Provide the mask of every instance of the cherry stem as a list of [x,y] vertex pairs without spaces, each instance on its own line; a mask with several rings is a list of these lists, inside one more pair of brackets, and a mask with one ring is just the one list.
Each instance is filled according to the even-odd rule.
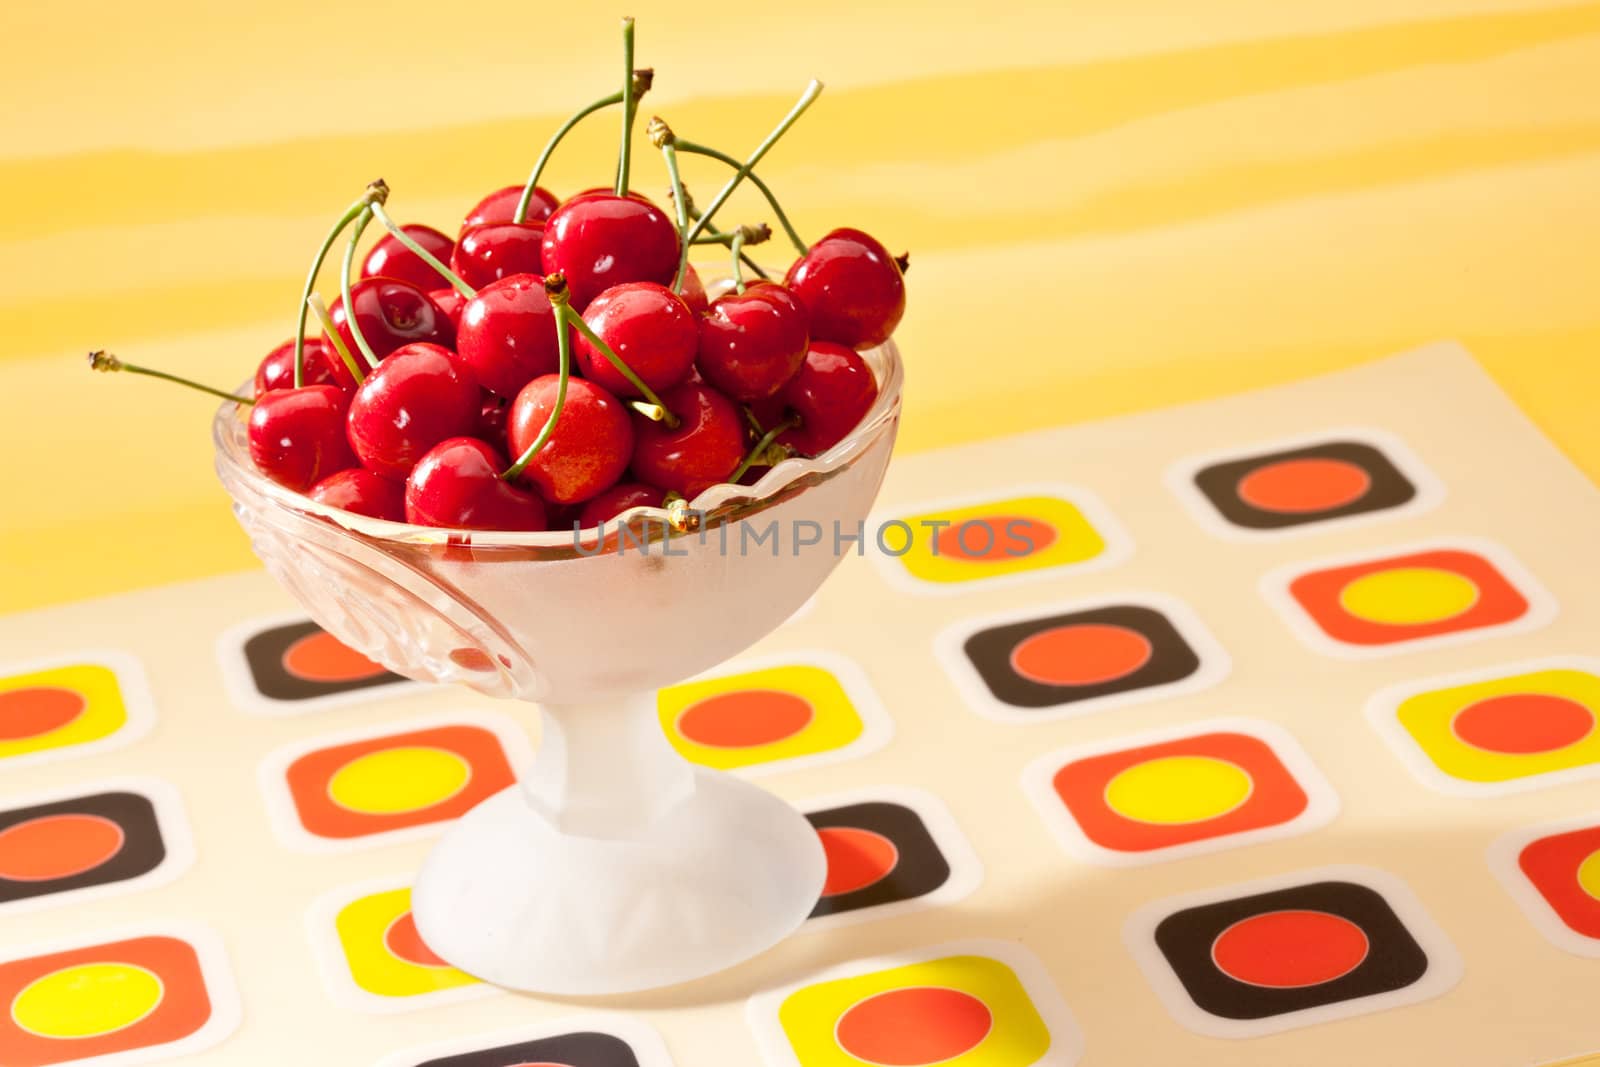
[[393,221],[381,203],[374,202],[371,206],[372,213],[385,228],[403,245],[421,258],[437,273],[447,281],[465,298],[470,299],[476,296],[476,291],[436,257],[422,246]]
[[638,390],[648,404],[659,410],[659,417],[635,407],[654,421],[661,421],[671,429],[679,428],[680,422],[659,398],[618,355],[584,320],[569,304],[563,304],[556,310],[573,328],[577,329],[602,356]]
[[746,224],[733,231],[710,232],[695,239],[694,245],[715,245],[730,246],[736,236],[742,235],[742,244],[754,245],[763,243],[771,238],[772,232],[769,224],[762,223],[753,225]]
[[559,373],[556,399],[550,415],[533,442],[500,477],[509,482],[520,476],[528,465],[545,445],[553,433],[565,405],[570,375],[571,345],[570,332],[563,322],[569,299],[569,292],[564,276],[559,271],[544,278],[545,292],[552,305],[558,309],[557,333],[558,337]]
[[[781,227],[801,255],[805,255],[810,248],[799,236],[770,187],[753,171],[747,175],[748,180],[763,194],[773,211]],[[677,143],[677,148],[686,153],[704,156],[717,160],[737,169],[741,166],[737,159],[711,147],[680,139]]]
[[307,300],[308,308],[317,318],[328,340],[357,383],[364,381],[365,375],[359,363],[335,328],[330,314],[320,294],[313,293]]
[[298,388],[304,384],[303,368],[307,301],[313,293],[322,266],[335,241],[348,225],[366,208],[373,203],[384,201],[388,194],[388,188],[381,178],[369,184],[363,195],[349,206],[328,232],[315,256],[309,269],[297,314],[294,357],[294,386]]
[[353,224],[341,266],[340,279],[340,290],[347,324],[368,366],[375,366],[380,361],[365,337],[359,323],[352,296],[352,278],[355,256],[360,239],[373,214],[370,204],[358,214]]
[[792,109],[757,147],[722,188],[686,236],[680,259],[677,278],[680,284],[687,267],[690,247],[695,237],[707,227],[711,220],[755,166],[821,94],[824,85],[814,78]]
[[247,405],[255,405],[255,399],[238,395],[162,371],[128,363],[102,349],[88,353],[88,361],[92,370],[103,372],[124,372],[148,376],[183,385],[219,398]]
[[[686,204],[686,197],[677,160],[675,138],[670,128],[657,116],[652,118],[647,128],[650,139],[661,151],[670,180],[677,227],[678,237],[681,243],[685,238],[690,224]],[[680,292],[684,275],[680,274],[674,279],[673,292]]]
[[557,129],[543,149],[524,187],[512,219],[514,223],[520,224],[525,222],[537,184],[547,163],[557,146],[571,130],[590,114],[622,102],[624,94],[615,92],[591,103],[573,114]]
[[778,437],[784,432],[799,426],[800,420],[798,416],[792,415],[767,432],[755,445],[740,464],[727,478],[726,482],[735,482],[747,472],[750,468],[759,464],[769,466],[774,465],[769,461],[763,463],[763,459]]
[[[763,280],[771,280],[771,276],[768,271],[762,268],[760,264],[747,254],[741,254],[743,264]],[[684,196],[684,202],[687,213],[691,219],[698,220],[701,216],[697,210],[692,196],[685,189]],[[708,224],[706,228],[707,233],[720,236],[724,233],[713,225]]]
[[621,136],[615,190],[616,196],[625,196],[628,191],[630,172],[632,132],[638,105],[634,75],[634,37],[635,25],[633,17],[623,17],[622,22],[624,64],[623,95],[622,101],[623,111]]
[[732,274],[736,293],[743,294],[746,289],[742,269],[742,251],[747,239],[743,226],[734,235],[729,245],[731,252]]

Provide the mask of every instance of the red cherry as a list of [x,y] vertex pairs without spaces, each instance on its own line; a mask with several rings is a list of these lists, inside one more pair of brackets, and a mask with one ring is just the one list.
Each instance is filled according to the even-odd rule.
[[483,287],[463,311],[457,346],[459,357],[471,368],[482,386],[505,398],[514,398],[523,386],[537,375],[556,372],[559,367],[559,344],[556,315],[538,275],[514,275]]
[[[583,502],[615,484],[627,469],[633,450],[635,436],[625,407],[616,397],[592,381],[570,377],[566,400],[553,432],[524,470],[521,478],[538,486],[544,498],[559,505]],[[512,404],[508,427],[510,450],[517,458],[533,444],[552,413],[559,384],[558,374],[547,374],[529,381]]]
[[635,438],[632,462],[634,474],[645,482],[691,499],[711,486],[725,481],[743,460],[745,448],[744,424],[736,405],[722,393],[702,383],[684,382],[662,394],[663,404],[682,422],[676,430],[637,414],[633,415]]
[[860,350],[881,344],[891,335],[905,311],[905,289],[901,267],[877,240],[857,229],[836,229],[811,246],[809,251],[792,265],[785,280],[801,299],[810,315],[811,339],[842,344]]
[[450,262],[451,269],[472,288],[480,288],[502,278],[521,273],[536,274],[541,272],[544,224],[537,222],[518,224],[506,222],[486,224],[467,231],[460,238]]
[[[451,347],[455,339],[454,330],[448,319],[421,289],[407,282],[389,278],[370,278],[356,282],[352,287],[352,297],[356,310],[356,320],[375,355],[380,360],[404,344],[422,342]],[[330,307],[330,316],[337,332],[354,358],[363,362],[363,354],[351,331],[342,297]]]
[[[392,234],[386,233],[369,252],[362,267],[361,277],[366,278],[381,276],[400,279],[426,291],[440,285],[441,276],[433,268]],[[440,261],[449,263],[455,244],[445,233],[421,224],[407,224],[400,227],[405,233]]]
[[[487,224],[512,222],[524,187],[519,184],[504,187],[487,195],[468,213],[461,226],[459,233],[464,235],[468,230]],[[540,222],[548,218],[560,202],[552,193],[541,187],[535,187],[524,222]]]
[[407,479],[405,490],[406,521],[416,524],[461,529],[494,530],[545,530],[546,516],[544,504],[534,493],[517,488],[499,477],[508,464],[505,457],[487,443],[470,437],[454,437],[438,443],[420,459]]
[[693,265],[687,265],[680,295],[689,308],[697,317],[706,313],[709,307],[709,299],[704,283]]
[[788,410],[800,416],[801,425],[780,435],[779,440],[807,456],[814,456],[831,447],[852,432],[874,403],[878,393],[878,386],[871,370],[859,354],[845,346],[827,342],[813,342],[809,347],[802,367],[780,393]]
[[350,403],[348,422],[349,442],[365,467],[390,478],[403,479],[424,453],[442,440],[467,434],[476,427],[481,407],[481,393],[473,374],[447,350],[432,344],[412,344],[396,350],[367,376]]
[[344,431],[350,395],[334,385],[314,385],[296,389],[275,390],[262,395],[252,407],[248,425],[248,440],[251,456],[258,469],[271,479],[291,489],[303,491],[333,473],[357,465]]
[[663,505],[664,492],[658,488],[639,482],[621,482],[599,494],[584,504],[577,518],[580,528],[591,528],[615,518],[627,510],[637,507],[659,507]]
[[[347,390],[354,390],[354,379],[337,355],[320,338],[307,337],[304,348],[303,381],[305,385],[331,384]],[[261,361],[255,376],[254,395],[258,398],[269,390],[294,388],[294,342],[291,338],[275,348]]]
[[[698,342],[695,318],[683,300],[662,285],[651,282],[632,282],[617,285],[599,294],[582,314],[585,322],[652,391],[660,391],[681,381],[694,363]],[[573,354],[584,376],[620,396],[632,398],[643,395],[581,333],[574,338]]]
[[483,389],[477,423],[472,435],[492,444],[503,452],[507,447],[507,424],[510,406],[509,401]]
[[398,522],[405,522],[404,483],[383,477],[365,468],[357,467],[337,472],[318,482],[307,493],[312,499],[329,506],[376,519]]
[[459,330],[461,317],[468,299],[452,287],[427,290],[427,296],[449,321],[453,329]]
[[543,273],[563,272],[569,284],[572,305],[581,312],[599,293],[622,282],[646,281],[669,285],[676,273],[681,245],[674,220],[650,201],[632,194],[621,198],[605,191],[576,195],[557,208],[546,224],[542,255]]
[[697,365],[706,380],[738,401],[751,401],[774,395],[791,379],[804,361],[809,340],[806,309],[790,290],[778,284],[759,283],[748,287],[743,295],[732,291],[712,303],[706,316],[700,318]]

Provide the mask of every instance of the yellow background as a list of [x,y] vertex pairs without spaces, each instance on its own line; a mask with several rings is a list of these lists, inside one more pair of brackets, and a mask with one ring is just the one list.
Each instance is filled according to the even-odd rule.
[[[1600,6],[1470,0],[1211,0],[1011,0],[983,5],[815,0],[804,6],[649,3],[629,5],[640,21],[639,59],[660,72],[644,114],[660,111],[684,135],[742,153],[816,73],[830,90],[763,168],[806,236],[838,224],[863,225],[912,256],[911,309],[899,335],[910,364],[905,451],[1233,391],[1357,362],[1440,337],[1460,338],[1592,477],[1600,473],[1600,369]],[[616,6],[537,8],[502,0],[453,7],[432,2],[218,4],[173,0],[131,4],[14,0],[0,9],[0,191],[0,608],[22,608],[246,567],[252,562],[210,471],[209,402],[150,382],[91,377],[80,358],[92,346],[224,384],[240,380],[286,331],[310,249],[330,218],[373,176],[390,181],[396,215],[449,227],[482,192],[520,178],[555,120],[616,81]],[[567,192],[609,175],[616,125],[599,119],[556,159],[548,184]],[[660,191],[659,162],[645,149],[636,169],[642,188]],[[692,165],[691,186],[707,189],[716,171]]]

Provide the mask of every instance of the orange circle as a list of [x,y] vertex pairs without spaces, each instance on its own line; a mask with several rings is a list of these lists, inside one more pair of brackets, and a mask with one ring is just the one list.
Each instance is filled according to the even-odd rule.
[[38,817],[15,824],[0,831],[0,879],[23,882],[40,882],[67,878],[93,870],[110,860],[123,848],[126,838],[122,826],[103,816],[80,813],[65,813]]
[[1143,668],[1152,658],[1154,651],[1151,641],[1145,635],[1127,627],[1097,623],[1083,623],[1054,627],[1031,635],[1016,645],[1010,656],[1011,669],[1024,678],[1039,684],[1058,686],[1084,686],[1108,683],[1128,676]]
[[1357,501],[1371,489],[1371,475],[1358,464],[1343,460],[1317,457],[1284,460],[1256,468],[1238,482],[1236,493],[1243,502],[1262,511],[1292,514],[1307,514],[1335,509]]
[[718,694],[696,702],[681,712],[676,723],[677,732],[687,740],[708,747],[737,749],[771,744],[796,736],[812,722],[815,713],[811,704],[796,694],[777,690],[753,689]]
[[1246,984],[1275,989],[1302,988],[1331,982],[1353,971],[1366,959],[1370,949],[1369,938],[1359,925],[1343,917],[1315,910],[1290,909],[1254,915],[1236,922],[1217,936],[1212,946],[1212,961],[1224,974]]
[[285,650],[282,659],[284,669],[292,676],[308,682],[337,683],[361,680],[385,673],[384,667],[344,644],[327,632],[317,631],[298,639]]
[[35,686],[0,693],[0,741],[20,740],[35,737],[61,729],[73,722],[87,710],[88,702],[84,695],[74,690],[52,686]]
[[988,1006],[980,999],[964,991],[943,987],[926,986],[896,989],[874,995],[854,1004],[839,1019],[834,1032],[837,1044],[851,1057],[881,1067],[922,1067],[947,1061],[971,1051],[984,1041],[993,1028],[994,1018]]
[[828,827],[817,830],[826,856],[827,872],[822,894],[825,898],[860,890],[880,882],[892,872],[899,862],[899,850],[889,838],[872,831],[855,827]]
[[1577,743],[1594,732],[1596,721],[1594,713],[1582,703],[1556,695],[1536,693],[1513,693],[1480,700],[1458,711],[1451,721],[1452,732],[1466,744],[1490,752],[1521,755],[1556,751]]
[[434,953],[422,939],[416,927],[412,913],[408,910],[389,925],[383,935],[384,947],[390,954],[403,961],[420,966],[434,968],[444,968],[450,965]]
[[1058,532],[1054,525],[1023,516],[998,515],[966,520],[941,528],[935,540],[936,555],[969,562],[990,562],[1024,557],[1045,550],[1057,540]]

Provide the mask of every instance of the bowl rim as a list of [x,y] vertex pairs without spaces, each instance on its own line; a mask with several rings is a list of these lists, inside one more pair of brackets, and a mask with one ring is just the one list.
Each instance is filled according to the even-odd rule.
[[[684,518],[717,516],[716,521],[732,521],[776,503],[778,496],[804,479],[820,480],[844,468],[868,450],[898,418],[903,390],[903,361],[893,338],[860,353],[878,379],[878,395],[860,423],[846,437],[814,458],[791,458],[776,464],[753,485],[718,483],[689,500],[687,510],[642,506],[629,509],[607,523],[607,528],[648,527],[684,532]],[[213,420],[213,439],[219,476],[230,495],[238,499],[232,483],[236,480],[275,506],[322,519],[373,541],[415,545],[470,544],[475,547],[509,547],[547,549],[571,548],[584,533],[594,538],[598,527],[566,528],[541,531],[492,531],[426,526],[371,518],[323,504],[271,480],[259,471],[250,458],[244,427],[248,406],[227,400],[219,406]],[[246,382],[241,391],[252,393],[253,382]],[[698,520],[687,530],[701,527]]]

